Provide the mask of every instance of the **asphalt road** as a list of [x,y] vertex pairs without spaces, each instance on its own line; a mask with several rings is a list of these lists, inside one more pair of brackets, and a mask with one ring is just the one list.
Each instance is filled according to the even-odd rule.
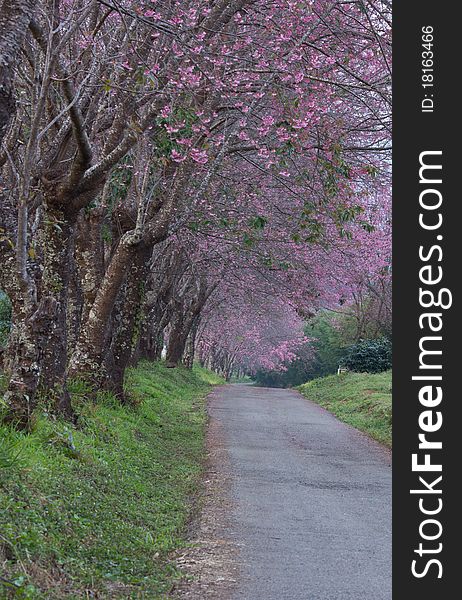
[[225,387],[213,395],[210,406],[211,416],[221,424],[224,432],[224,444],[229,456],[232,508],[231,522],[229,534],[239,549],[240,577],[232,600],[391,600],[391,465],[390,453],[355,430],[343,424],[323,409],[292,391],[261,388],[238,384]]

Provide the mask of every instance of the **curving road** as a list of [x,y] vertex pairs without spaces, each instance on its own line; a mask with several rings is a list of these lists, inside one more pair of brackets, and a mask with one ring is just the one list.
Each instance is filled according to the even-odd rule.
[[238,384],[224,387],[211,396],[209,408],[210,416],[221,424],[224,432],[223,443],[230,459],[230,478],[233,509],[229,534],[239,548],[240,577],[232,598],[238,600],[391,600],[391,459],[388,451],[293,391],[262,388]]

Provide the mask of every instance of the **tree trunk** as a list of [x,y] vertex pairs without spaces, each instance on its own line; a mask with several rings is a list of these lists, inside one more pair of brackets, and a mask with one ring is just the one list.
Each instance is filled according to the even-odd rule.
[[166,359],[166,366],[170,368],[174,368],[178,366],[182,359],[186,343],[190,328],[190,325],[186,322],[187,316],[182,313],[182,308],[178,308],[172,321],[168,339]]
[[163,331],[156,322],[150,322],[150,314],[145,320],[144,326],[140,338],[137,349],[137,357],[140,359],[145,359],[151,361],[157,361],[161,359],[161,355],[164,343]]
[[166,287],[160,297],[157,297],[153,307],[145,318],[140,339],[139,348],[139,357],[154,361],[161,360],[164,343],[164,333],[165,329],[169,324],[173,315],[171,304],[167,301],[170,299],[170,290],[166,294]]
[[7,417],[25,426],[36,403],[36,393],[39,388],[48,393],[51,387],[55,393],[54,402],[57,410],[70,418],[72,414],[70,398],[65,385],[65,372],[67,352],[67,289],[69,281],[69,260],[73,230],[72,222],[66,219],[62,212],[47,208],[44,218],[45,227],[42,232],[44,263],[45,268],[38,287],[30,277],[21,278],[12,273],[12,283],[7,288],[13,307],[12,329],[7,357],[8,370],[11,378],[6,396],[9,408]]
[[189,298],[187,305],[184,299],[175,299],[174,304],[175,308],[170,331],[166,357],[167,367],[176,367],[180,362],[184,354],[187,339],[195,322],[199,320],[201,311],[214,288],[207,289],[202,280],[199,286],[193,296]]
[[125,403],[124,386],[125,372],[131,358],[134,347],[137,341],[133,338],[140,336],[136,329],[141,320],[142,301],[145,290],[145,283],[148,273],[151,254],[151,248],[147,246],[142,246],[138,250],[124,286],[121,302],[121,309],[118,315],[115,334],[112,340],[111,346],[105,360],[106,377],[104,381],[103,386],[115,394],[121,401]]
[[68,356],[67,333],[68,320],[67,315],[69,286],[71,271],[75,225],[75,218],[54,207],[47,206],[44,217],[45,224],[44,231],[44,270],[42,280],[42,294],[53,296],[56,301],[56,313],[46,346],[43,359],[43,369],[39,385],[44,392],[53,396],[56,410],[67,417],[71,417],[73,413],[66,383],[66,369]]
[[104,276],[104,244],[102,236],[103,223],[106,210],[100,207],[81,213],[78,218],[75,248],[75,260],[78,271],[83,297],[83,303],[81,321],[83,324],[87,321],[90,310],[95,300],[99,286]]
[[193,324],[189,333],[186,343],[184,353],[183,363],[186,368],[192,369],[194,362],[195,350],[196,336],[200,320],[196,319]]
[[104,377],[103,361],[108,328],[115,302],[129,270],[132,262],[138,251],[139,244],[130,244],[127,237],[123,237],[115,251],[95,298],[86,322],[82,324],[79,339],[70,361],[68,370],[69,376],[85,378],[99,384]]
[[10,380],[4,398],[6,405],[6,411],[5,420],[14,424],[21,428],[30,428],[32,423],[31,417],[36,404],[36,394],[41,374],[41,368],[45,349],[55,317],[57,306],[55,299],[49,296],[43,297],[38,306],[25,295],[19,302],[13,302],[13,329],[11,334],[9,350]]
[[67,325],[68,345],[68,356],[74,350],[78,337],[82,320],[82,316],[84,300],[79,278],[74,258],[71,255],[70,276],[68,298]]
[[15,101],[13,95],[13,88],[14,70],[28,27],[33,15],[36,3],[32,0],[4,0],[0,4],[0,144],[3,139],[9,122],[15,111]]

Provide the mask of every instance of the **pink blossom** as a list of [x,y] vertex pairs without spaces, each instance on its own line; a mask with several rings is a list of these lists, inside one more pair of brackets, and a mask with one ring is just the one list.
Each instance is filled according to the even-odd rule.
[[186,158],[186,156],[182,155],[175,149],[173,149],[171,154],[172,160],[173,160],[178,163],[179,163],[183,162]]
[[191,158],[197,163],[202,164],[206,164],[208,161],[207,153],[205,151],[197,149],[191,149],[190,154]]

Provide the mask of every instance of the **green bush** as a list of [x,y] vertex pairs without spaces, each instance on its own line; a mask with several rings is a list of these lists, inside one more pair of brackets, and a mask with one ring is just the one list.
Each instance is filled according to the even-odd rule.
[[342,365],[355,372],[362,372],[377,373],[391,369],[392,365],[392,346],[389,338],[380,338],[378,339],[361,341],[349,347],[345,355],[342,360]]

